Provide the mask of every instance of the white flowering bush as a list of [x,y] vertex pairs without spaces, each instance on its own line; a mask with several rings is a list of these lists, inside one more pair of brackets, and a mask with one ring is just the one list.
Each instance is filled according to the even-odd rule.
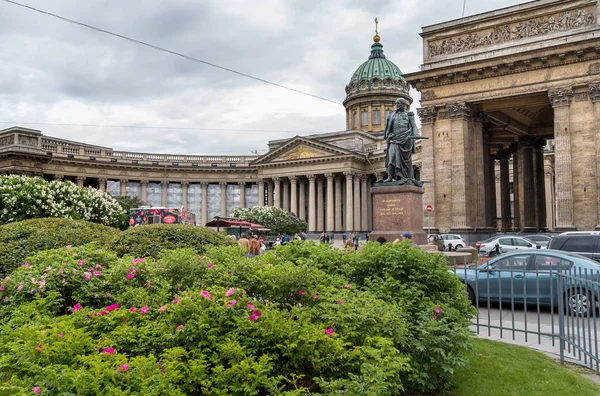
[[57,217],[84,220],[118,228],[123,222],[125,211],[117,201],[106,193],[91,187],[82,188],[68,181],[55,181],[49,182],[39,177],[30,177],[16,175],[0,176],[0,225],[18,221],[35,218]]
[[270,229],[272,234],[283,233],[283,232],[292,234],[307,230],[307,223],[303,220],[300,219],[293,214],[277,207],[265,206],[255,206],[252,208],[235,208],[233,212],[233,217],[239,218],[249,222],[263,225],[265,227]]

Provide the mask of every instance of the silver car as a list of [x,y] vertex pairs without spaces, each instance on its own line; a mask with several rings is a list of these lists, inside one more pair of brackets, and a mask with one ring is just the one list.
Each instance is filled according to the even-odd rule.
[[526,250],[539,249],[542,247],[522,237],[507,235],[495,236],[479,243],[479,256],[493,257],[499,254],[521,250]]

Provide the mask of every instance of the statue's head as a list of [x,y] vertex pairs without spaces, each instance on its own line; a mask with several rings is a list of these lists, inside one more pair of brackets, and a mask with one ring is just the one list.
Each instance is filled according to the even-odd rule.
[[405,110],[409,107],[409,102],[405,99],[401,97],[395,101],[395,102],[397,110],[407,111]]

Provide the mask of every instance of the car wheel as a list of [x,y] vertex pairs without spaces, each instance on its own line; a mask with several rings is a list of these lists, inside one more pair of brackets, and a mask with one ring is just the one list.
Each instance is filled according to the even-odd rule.
[[455,246],[455,250],[457,250],[462,248],[464,247],[460,244],[459,244]]
[[471,286],[467,286],[467,290],[468,296],[469,301],[475,306],[476,305],[476,301],[475,294]]
[[565,293],[565,302],[566,300],[565,308],[571,315],[576,316],[585,316],[589,315],[591,309],[595,309],[596,302],[589,291],[582,289],[577,288],[569,290]]
[[493,250],[489,253],[489,257],[491,258],[496,256],[499,254],[495,251],[497,250]]

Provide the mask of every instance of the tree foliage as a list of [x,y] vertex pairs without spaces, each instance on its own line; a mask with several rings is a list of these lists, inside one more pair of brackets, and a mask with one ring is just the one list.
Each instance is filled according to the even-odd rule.
[[233,217],[239,218],[252,223],[260,224],[269,229],[271,234],[286,233],[291,234],[301,232],[307,230],[307,223],[294,215],[280,208],[267,206],[255,206],[252,208],[235,208],[233,212]]

